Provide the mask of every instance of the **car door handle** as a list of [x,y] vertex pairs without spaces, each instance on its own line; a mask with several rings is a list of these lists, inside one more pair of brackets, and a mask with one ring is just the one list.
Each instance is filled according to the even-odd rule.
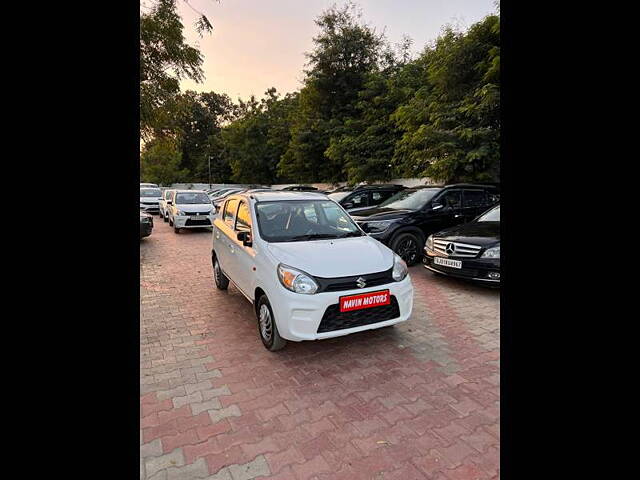
[[457,214],[453,217],[456,218],[462,217],[462,215],[461,214]]

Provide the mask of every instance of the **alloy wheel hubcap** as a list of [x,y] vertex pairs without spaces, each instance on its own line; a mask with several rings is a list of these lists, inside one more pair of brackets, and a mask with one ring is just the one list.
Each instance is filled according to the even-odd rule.
[[259,318],[261,334],[262,336],[267,342],[270,341],[272,334],[272,321],[270,312],[267,306],[263,304],[260,309],[260,313]]
[[417,246],[415,242],[411,239],[405,239],[398,247],[398,255],[406,262],[410,261],[414,259],[417,253]]

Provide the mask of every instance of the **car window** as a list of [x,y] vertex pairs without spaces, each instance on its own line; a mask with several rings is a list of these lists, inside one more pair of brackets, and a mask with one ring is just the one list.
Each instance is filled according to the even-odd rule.
[[477,222],[500,222],[500,205],[497,205],[497,206],[491,209],[487,212],[485,213],[477,219]]
[[357,193],[352,195],[347,201],[348,203],[352,203],[354,208],[355,207],[363,207],[368,206],[369,202],[368,201],[369,196],[369,192],[360,192],[362,193]]
[[224,222],[228,224],[232,229],[234,225],[235,216],[237,209],[238,203],[238,199],[232,199],[227,201],[225,205],[224,213],[223,218]]
[[371,193],[371,203],[373,204],[377,204],[381,203],[386,200],[392,196],[397,192],[394,191],[376,191]]
[[347,213],[333,201],[325,200],[297,200],[287,201],[260,202],[256,204],[256,215],[261,237],[268,242],[282,242],[342,238],[349,236],[362,236],[362,233]]
[[210,200],[205,193],[201,192],[187,193],[177,193],[175,204],[205,204],[210,203]]
[[160,189],[152,188],[143,188],[141,189],[140,190],[140,197],[145,197],[154,198],[161,197],[162,194]]
[[248,206],[245,202],[241,202],[237,212],[236,227],[235,229],[239,231],[251,231],[251,221],[250,212]]
[[418,210],[424,207],[435,195],[442,190],[439,188],[421,188],[419,189],[408,189],[399,191],[380,204],[380,207],[385,207],[395,209],[401,209]]
[[489,205],[486,191],[482,190],[464,190],[464,201],[465,207],[476,207],[485,206]]
[[439,197],[437,201],[446,207],[456,208],[460,208],[462,205],[462,198],[461,191],[457,190],[450,190],[445,192]]

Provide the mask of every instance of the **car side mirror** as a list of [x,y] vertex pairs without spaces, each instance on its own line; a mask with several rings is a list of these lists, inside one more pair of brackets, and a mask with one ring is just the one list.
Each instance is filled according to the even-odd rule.
[[237,240],[242,241],[244,246],[252,247],[252,243],[251,232],[249,231],[241,231],[237,233]]

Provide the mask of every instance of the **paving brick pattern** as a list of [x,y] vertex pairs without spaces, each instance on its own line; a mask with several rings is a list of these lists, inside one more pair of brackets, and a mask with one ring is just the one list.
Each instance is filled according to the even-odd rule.
[[211,233],[206,230],[175,233],[156,216],[152,235],[141,241],[140,368],[140,479],[182,479],[250,480],[254,478],[291,479],[403,479],[481,480],[499,478],[499,292],[434,275],[417,265],[409,271],[416,291],[412,319],[398,326],[317,342],[289,343],[283,351],[271,353],[264,349],[259,339],[252,306],[232,285],[225,293],[214,288],[210,258]]

